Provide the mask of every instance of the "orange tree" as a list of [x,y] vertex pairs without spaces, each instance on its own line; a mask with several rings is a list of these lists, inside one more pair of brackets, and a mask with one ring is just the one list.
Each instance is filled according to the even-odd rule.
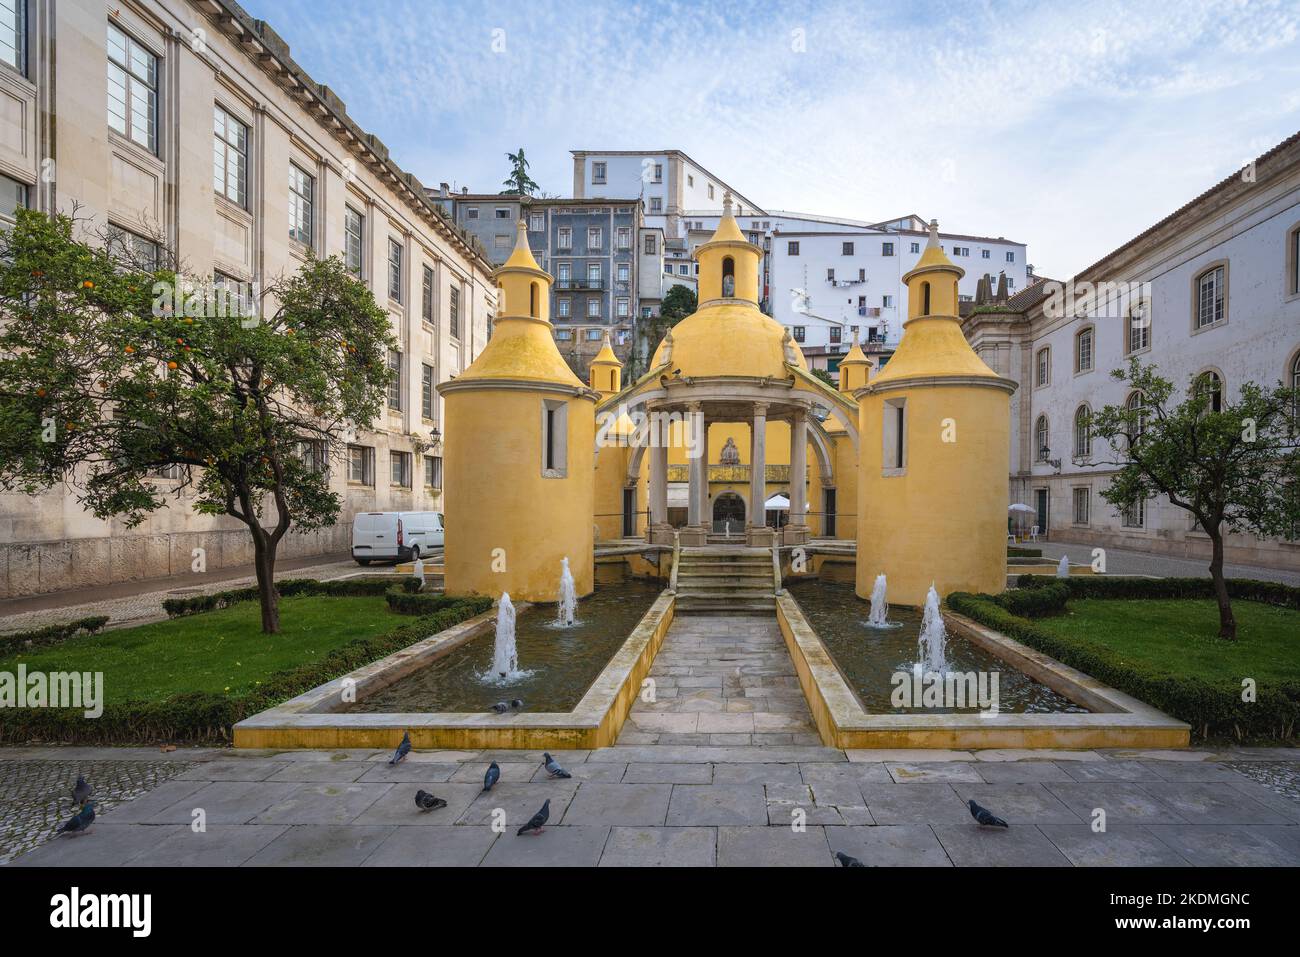
[[369,425],[382,410],[389,378],[386,356],[395,345],[385,313],[336,258],[309,258],[297,273],[275,284],[261,298],[188,281],[172,267],[143,261],[106,235],[86,234],[76,217],[19,210],[15,227],[0,236],[0,488],[34,494],[63,483],[96,518],[118,517],[131,527],[166,504],[166,486],[156,480],[160,474],[174,476],[176,497],[187,497],[197,513],[234,516],[252,536],[264,633],[279,631],[278,596],[273,584],[277,548],[289,530],[306,531],[334,524],[341,508],[340,496],[330,489],[326,464],[342,455],[346,434]]

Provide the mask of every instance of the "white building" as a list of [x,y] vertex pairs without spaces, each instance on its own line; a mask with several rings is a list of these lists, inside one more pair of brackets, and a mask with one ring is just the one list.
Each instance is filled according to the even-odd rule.
[[[1003,305],[967,309],[964,329],[975,348],[993,369],[1020,382],[1014,403],[1009,496],[1036,508],[1038,526],[1057,539],[1209,559],[1209,538],[1193,528],[1191,516],[1160,497],[1122,515],[1099,496],[1114,471],[1110,449],[1077,426],[1081,412],[1134,399],[1108,373],[1136,356],[1183,389],[1196,377],[1232,402],[1243,383],[1300,385],[1300,133],[1255,160],[1252,177],[1234,174],[1073,278],[1074,290],[1086,290],[1082,283],[1115,283],[1112,302],[1060,314],[1047,294],[1053,287],[1043,282]],[[1226,539],[1227,561],[1300,569],[1300,541],[1231,534]]]
[[[417,179],[397,166],[379,138],[360,129],[336,96],[305,73],[270,26],[225,0],[121,0],[112,4],[7,0],[0,4],[0,86],[6,105],[0,116],[0,219],[18,204],[50,212],[78,209],[88,228],[112,226],[142,244],[165,246],[189,271],[223,282],[259,283],[296,272],[309,249],[320,255],[340,254],[386,309],[400,347],[389,359],[399,374],[381,418],[356,436],[341,459],[330,463],[331,485],[345,500],[340,524],[316,533],[285,537],[282,557],[347,549],[355,510],[442,508],[441,445],[431,442],[443,419],[436,385],[464,370],[486,343],[497,300],[490,267],[479,247],[436,208]],[[208,568],[249,563],[252,541],[245,527],[229,517],[196,515],[187,490],[136,528],[93,518],[60,489],[35,497],[0,493],[0,598],[191,571],[192,548],[204,548]],[[179,480],[158,476],[163,491],[175,491]]]

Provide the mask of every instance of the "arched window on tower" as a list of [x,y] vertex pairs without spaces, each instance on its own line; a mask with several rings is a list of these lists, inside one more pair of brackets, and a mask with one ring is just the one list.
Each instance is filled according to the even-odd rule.
[[539,283],[533,281],[530,285],[530,300],[529,315],[534,318],[539,317]]
[[931,308],[931,288],[929,282],[922,282],[922,306],[921,315],[929,315]]
[[722,296],[725,298],[734,298],[735,292],[734,261],[732,257],[724,257],[722,264]]

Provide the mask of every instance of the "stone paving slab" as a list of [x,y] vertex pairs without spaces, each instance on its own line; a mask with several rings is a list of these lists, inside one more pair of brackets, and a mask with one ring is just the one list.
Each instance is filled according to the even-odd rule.
[[672,826],[762,825],[768,824],[767,802],[762,784],[736,784],[700,785],[680,784],[673,787],[667,815],[667,825]]
[[1097,808],[1105,812],[1107,824],[1151,824],[1170,825],[1186,823],[1185,819],[1167,804],[1146,790],[1143,785],[1127,783],[1097,783],[1093,784],[1049,784],[1044,786],[1084,821],[1092,821]]
[[428,827],[397,827],[363,862],[364,867],[472,867],[480,864],[499,835],[489,827],[465,826]]
[[541,834],[518,836],[513,829],[499,836],[483,860],[483,866],[593,867],[598,864],[611,830],[610,826],[575,826],[553,827],[548,825]]
[[250,820],[251,824],[280,824],[291,825],[314,824],[339,825],[351,823],[394,786],[385,784],[327,783],[316,783],[303,785]]
[[1189,866],[1187,861],[1167,844],[1161,841],[1148,827],[1141,825],[1108,825],[1105,832],[1094,832],[1090,824],[1041,824],[1039,829],[1074,865],[1092,867],[1182,867]]
[[832,853],[841,851],[868,866],[951,867],[952,863],[931,827],[927,825],[885,825],[865,827],[825,827],[825,835]]
[[639,827],[617,826],[612,828],[600,860],[601,867],[711,867],[717,862],[717,830],[712,827]]
[[1147,829],[1187,861],[1196,866],[1222,867],[1229,866],[1296,866],[1300,861],[1296,849],[1289,849],[1271,834],[1269,829],[1242,825],[1153,825]]
[[243,864],[288,830],[286,825],[223,825],[217,824],[198,832],[189,827],[150,826],[150,831],[168,831],[171,835],[158,834],[151,845],[129,860],[128,866],[236,867]]
[[529,820],[543,805],[546,800],[550,800],[550,822],[557,822],[562,819],[568,806],[578,789],[578,783],[563,781],[551,783],[500,783],[489,792],[480,792],[457,820],[458,824],[484,825],[493,823],[495,811],[503,811],[505,827],[511,832]]
[[958,866],[990,866],[1057,867],[1070,866],[1071,861],[1035,826],[1014,826],[1008,829],[980,827],[968,818],[966,823],[958,825],[933,825],[934,832],[951,860]]
[[[563,815],[565,825],[636,825],[656,826],[664,824],[674,786],[669,784],[610,784],[591,782],[583,784]],[[551,817],[555,821],[561,820],[553,803]]]
[[1079,817],[1076,812],[1062,802],[1041,783],[1020,783],[1022,784],[954,785],[954,789],[964,805],[972,799],[1008,822],[1014,821],[1018,824],[1073,824],[1088,819]]
[[360,865],[376,851],[392,834],[395,828],[382,826],[337,825],[289,826],[282,834],[247,861],[245,866],[314,866],[347,867]]
[[1288,818],[1267,808],[1243,794],[1230,783],[1143,784],[1143,789],[1171,808],[1183,819],[1194,824],[1288,824]]
[[725,867],[833,867],[834,862],[822,826],[808,826],[805,831],[797,832],[788,827],[747,827],[726,826],[718,828],[717,865]]
[[11,866],[45,866],[112,867],[122,866],[164,838],[189,830],[188,826],[153,827],[141,824],[116,824],[98,820],[90,830],[82,834],[62,835],[52,838],[36,849],[18,858]]
[[[451,825],[464,815],[472,803],[482,795],[481,785],[454,784],[436,781],[406,782],[392,785],[372,803],[358,814],[350,823],[376,825],[395,824],[414,826],[420,829],[432,825]],[[447,802],[446,807],[424,812],[416,806],[414,798],[417,790],[424,790]]]

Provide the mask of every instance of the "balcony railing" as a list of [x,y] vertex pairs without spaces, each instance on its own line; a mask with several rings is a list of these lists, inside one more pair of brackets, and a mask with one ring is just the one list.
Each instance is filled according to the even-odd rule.
[[555,287],[560,290],[590,290],[599,291],[605,288],[604,279],[580,278],[578,279],[557,279]]

